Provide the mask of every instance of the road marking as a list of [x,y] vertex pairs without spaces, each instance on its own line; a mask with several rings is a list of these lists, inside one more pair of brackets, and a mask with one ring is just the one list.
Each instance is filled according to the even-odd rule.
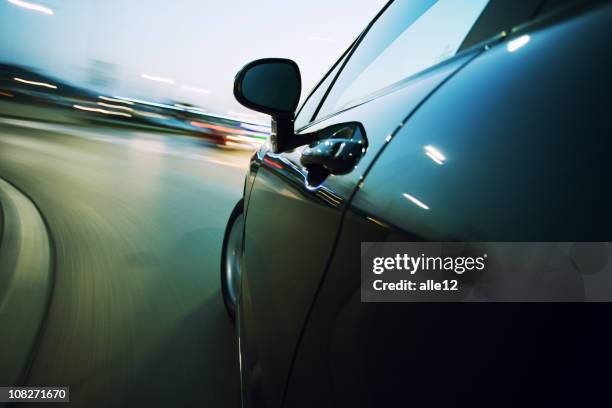
[[0,327],[10,327],[10,335],[0,336],[0,349],[4,355],[12,357],[3,362],[3,376],[9,384],[17,382],[29,363],[29,357],[37,345],[37,336],[47,314],[53,286],[53,272],[51,264],[52,254],[52,245],[42,216],[33,202],[13,185],[0,178],[0,202],[4,216],[4,233],[0,250],[0,289]]

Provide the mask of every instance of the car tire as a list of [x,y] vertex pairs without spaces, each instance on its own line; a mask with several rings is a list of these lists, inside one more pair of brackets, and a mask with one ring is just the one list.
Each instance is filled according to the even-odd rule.
[[236,311],[240,293],[240,284],[242,271],[244,222],[244,201],[242,198],[233,209],[228,221],[224,236],[221,257],[221,289],[226,310],[232,321],[235,321]]

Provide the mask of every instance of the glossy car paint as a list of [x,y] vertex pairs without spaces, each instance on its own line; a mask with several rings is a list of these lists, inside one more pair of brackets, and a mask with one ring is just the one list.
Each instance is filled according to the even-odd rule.
[[[278,155],[270,154],[265,147],[254,156],[246,184],[245,270],[238,318],[243,382],[247,404],[261,406],[308,406],[378,406],[405,388],[418,391],[409,400],[421,407],[432,401],[455,405],[468,404],[470,396],[488,398],[514,384],[508,377],[527,369],[504,338],[513,335],[518,349],[530,350],[528,364],[561,368],[550,353],[563,351],[553,346],[541,362],[536,357],[546,342],[534,339],[534,350],[525,345],[524,333],[538,332],[539,319],[548,319],[551,331],[545,341],[569,335],[575,342],[581,329],[591,328],[595,317],[564,316],[577,326],[575,333],[564,332],[561,319],[548,307],[527,314],[519,308],[499,304],[487,309],[474,305],[364,305],[359,302],[358,254],[360,241],[411,240],[528,240],[563,239],[558,233],[572,208],[562,202],[559,168],[574,169],[588,151],[606,152],[608,147],[600,137],[592,146],[568,143],[585,123],[571,120],[573,112],[591,119],[590,97],[599,96],[601,106],[609,107],[610,83],[603,74],[611,66],[605,46],[610,37],[610,7],[568,21],[545,21],[513,34],[511,40],[529,34],[529,42],[511,52],[507,41],[478,46],[407,81],[402,86],[354,108],[340,112],[301,131],[316,131],[340,123],[358,121],[363,125],[370,146],[354,172],[312,184],[299,162],[301,149]],[[588,193],[594,193],[602,174],[611,174],[599,155],[598,165],[577,174],[563,174],[568,183],[589,185]],[[576,60],[588,61],[578,78],[602,78],[603,94],[593,94],[593,82],[577,94]],[[505,373],[505,386],[486,380],[502,356],[504,364],[515,364]],[[433,146],[443,152],[446,159],[441,166],[426,155],[425,146]],[[581,237],[568,233],[569,240],[603,238],[584,226]],[[452,386],[439,392],[439,376],[451,376]],[[405,192],[421,199],[428,209],[416,206],[404,197]],[[488,389],[473,389],[478,381],[486,382]],[[520,385],[537,392],[537,386],[521,381]],[[595,183],[588,184],[580,177],[590,174]],[[557,126],[558,139],[545,124]],[[555,159],[547,162],[551,148]],[[605,317],[601,309],[594,316]]]
[[318,131],[336,124],[359,120],[365,131],[370,146],[355,169],[347,175],[329,177],[320,184],[312,184],[308,172],[300,165],[301,147],[290,153],[276,155],[269,152],[263,155],[249,199],[245,231],[245,269],[248,273],[243,278],[242,288],[250,302],[249,311],[243,309],[243,319],[253,322],[250,332],[256,331],[257,345],[245,355],[255,357],[257,362],[248,364],[260,372],[263,389],[271,393],[265,397],[274,405],[280,403],[291,361],[302,328],[325,269],[337,235],[343,211],[349,198],[388,135],[394,132],[407,113],[416,107],[425,97],[478,52],[474,50],[453,60],[436,70],[424,74],[405,84],[402,89],[317,123],[302,132]]
[[[608,304],[568,308],[563,305],[471,304],[360,304],[359,251],[360,241],[610,241],[612,218],[608,209],[612,124],[608,110],[612,106],[611,55],[608,42],[612,35],[612,5],[567,21],[546,21],[514,33],[511,38],[483,53],[454,76],[405,122],[372,167],[348,208],[333,258],[302,338],[289,383],[286,406],[390,406],[399,399],[407,406],[561,406],[565,404],[584,406],[610,400],[605,398],[605,372],[612,362],[609,345],[612,335],[606,323],[612,311]],[[435,161],[426,153],[428,145],[436,148],[446,159]],[[405,198],[406,193],[421,200],[426,209]],[[578,301],[583,282],[576,282]]]

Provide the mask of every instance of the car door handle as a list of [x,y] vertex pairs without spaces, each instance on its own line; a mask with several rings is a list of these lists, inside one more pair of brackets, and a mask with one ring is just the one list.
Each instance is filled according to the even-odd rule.
[[[337,175],[346,174],[353,170],[367,150],[367,140],[362,126],[357,123],[350,123],[345,126],[333,132],[329,137],[318,140],[309,145],[302,153],[301,160],[302,165],[311,170],[324,170],[331,174]],[[335,129],[339,128],[335,125]]]

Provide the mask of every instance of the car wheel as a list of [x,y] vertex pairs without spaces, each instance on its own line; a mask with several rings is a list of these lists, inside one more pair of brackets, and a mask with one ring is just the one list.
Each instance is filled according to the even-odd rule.
[[225,232],[222,249],[221,260],[221,289],[226,310],[232,320],[235,320],[236,309],[240,291],[240,285],[242,269],[243,245],[244,217],[243,207],[244,207],[242,198],[234,208],[230,216]]

